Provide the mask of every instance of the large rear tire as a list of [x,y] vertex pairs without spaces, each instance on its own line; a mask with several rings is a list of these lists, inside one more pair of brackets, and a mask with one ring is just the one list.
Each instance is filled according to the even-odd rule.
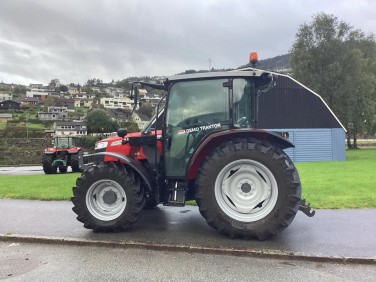
[[79,154],[77,153],[73,154],[70,155],[70,156],[72,172],[81,172],[82,170],[80,169],[79,162]]
[[265,240],[277,234],[286,228],[293,220],[298,210],[301,196],[301,187],[298,173],[289,157],[281,150],[276,148],[268,143],[250,139],[236,139],[219,146],[204,160],[196,180],[196,199],[200,212],[206,220],[208,224],[222,233],[233,237],[256,238],[260,240]]
[[160,202],[155,199],[153,199],[147,198],[145,204],[144,208],[147,210],[150,210],[156,208],[159,203]]
[[44,154],[42,158],[42,163],[43,169],[46,174],[53,174],[57,172],[57,168],[56,166],[52,166],[53,160],[53,155],[48,155]]
[[139,178],[132,169],[121,164],[109,163],[101,163],[94,165],[82,173],[81,177],[76,180],[76,187],[73,187],[73,196],[71,199],[74,205],[73,210],[77,215],[77,219],[84,224],[84,227],[99,232],[114,232],[127,230],[137,221],[142,213],[145,202],[143,190],[141,187]]

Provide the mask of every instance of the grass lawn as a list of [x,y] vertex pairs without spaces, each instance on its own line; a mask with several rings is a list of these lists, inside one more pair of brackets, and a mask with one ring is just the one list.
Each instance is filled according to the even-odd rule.
[[301,179],[303,191],[302,197],[307,199],[315,208],[376,208],[376,149],[361,149],[357,150],[346,150],[346,161],[340,162],[322,162],[300,163],[296,164]]
[[[303,197],[315,208],[328,208],[332,209],[345,208],[376,208],[376,149],[360,149],[346,151],[347,160],[342,162],[323,162],[301,163],[296,163],[300,176],[303,189]],[[52,200],[69,200],[71,196],[71,189],[75,184],[75,180],[81,175],[78,173],[69,173],[65,174],[43,175],[7,176],[0,176],[0,198],[29,199]]]
[[80,175],[80,173],[68,173],[64,174],[40,175],[10,176],[0,176],[0,198],[26,199],[41,200],[69,200],[71,196],[71,188],[75,185],[75,181]]

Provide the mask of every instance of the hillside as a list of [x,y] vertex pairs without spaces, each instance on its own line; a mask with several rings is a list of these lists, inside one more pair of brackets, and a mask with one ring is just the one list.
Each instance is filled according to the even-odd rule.
[[[256,68],[260,69],[273,71],[280,72],[289,72],[290,68],[289,59],[289,54],[283,54],[285,55],[280,55],[275,57],[262,60],[261,60],[256,64]],[[195,73],[208,72],[208,70],[196,70],[190,69],[192,70],[187,70],[184,72],[178,74],[188,74]],[[210,71],[228,71],[233,69],[214,69],[214,68]],[[252,65],[248,63],[248,64],[238,67],[238,69],[249,67]]]

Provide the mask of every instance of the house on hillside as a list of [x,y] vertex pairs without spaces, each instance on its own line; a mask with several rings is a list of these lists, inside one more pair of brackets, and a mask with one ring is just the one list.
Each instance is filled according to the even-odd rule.
[[132,111],[134,104],[134,100],[132,100],[126,97],[122,97],[124,98],[101,98],[100,100],[100,104],[102,104],[105,108],[110,109],[118,109],[116,108],[131,109]]
[[43,84],[34,83],[30,83],[29,88],[34,89],[32,88],[36,89],[40,89],[43,88]]
[[94,100],[92,99],[76,99],[78,98],[74,99],[74,106],[75,108],[80,107],[91,108],[93,104]]
[[5,93],[0,93],[0,101],[12,100],[13,98],[13,94]]
[[0,89],[13,89],[18,85],[11,83],[13,84],[9,84],[1,82],[0,83]]
[[141,129],[145,128],[149,123],[150,122],[150,118],[148,118],[145,114],[139,113],[135,111],[132,115],[132,120],[137,123],[138,127]]
[[45,101],[48,96],[49,96],[49,92],[48,89],[34,88],[30,88],[30,90],[26,91],[26,97],[31,98],[37,98],[41,101]]
[[56,121],[54,124],[54,135],[61,136],[76,136],[78,137],[87,135],[87,130],[86,123],[82,122],[74,121]]
[[75,107],[75,100],[73,99],[60,98],[56,100],[55,105],[55,106],[60,107],[67,107],[65,108],[69,109],[73,110]]
[[0,122],[6,122],[12,120],[12,114],[6,113],[0,113]]
[[23,107],[27,108],[30,107],[34,107],[39,106],[41,102],[39,98],[29,97],[24,97],[19,99],[20,103],[20,106]]
[[123,109],[117,108],[119,109],[108,109],[107,113],[108,113],[111,119],[112,120],[117,122],[120,124],[121,122],[125,122],[129,121],[131,112],[130,110]]
[[0,104],[0,109],[5,110],[19,110],[20,108],[20,103],[10,100],[6,100],[8,101],[1,101]]
[[68,116],[69,116],[67,107],[60,107],[50,106],[52,107],[48,107],[48,111],[46,112],[38,112],[38,119],[41,120],[51,120],[49,121],[56,120],[64,120],[68,118]]

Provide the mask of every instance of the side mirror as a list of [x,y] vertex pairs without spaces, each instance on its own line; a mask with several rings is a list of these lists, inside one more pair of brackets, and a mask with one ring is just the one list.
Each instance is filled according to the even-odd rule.
[[121,137],[122,138],[123,138],[128,134],[127,129],[121,128],[120,127],[117,131],[117,136]]

